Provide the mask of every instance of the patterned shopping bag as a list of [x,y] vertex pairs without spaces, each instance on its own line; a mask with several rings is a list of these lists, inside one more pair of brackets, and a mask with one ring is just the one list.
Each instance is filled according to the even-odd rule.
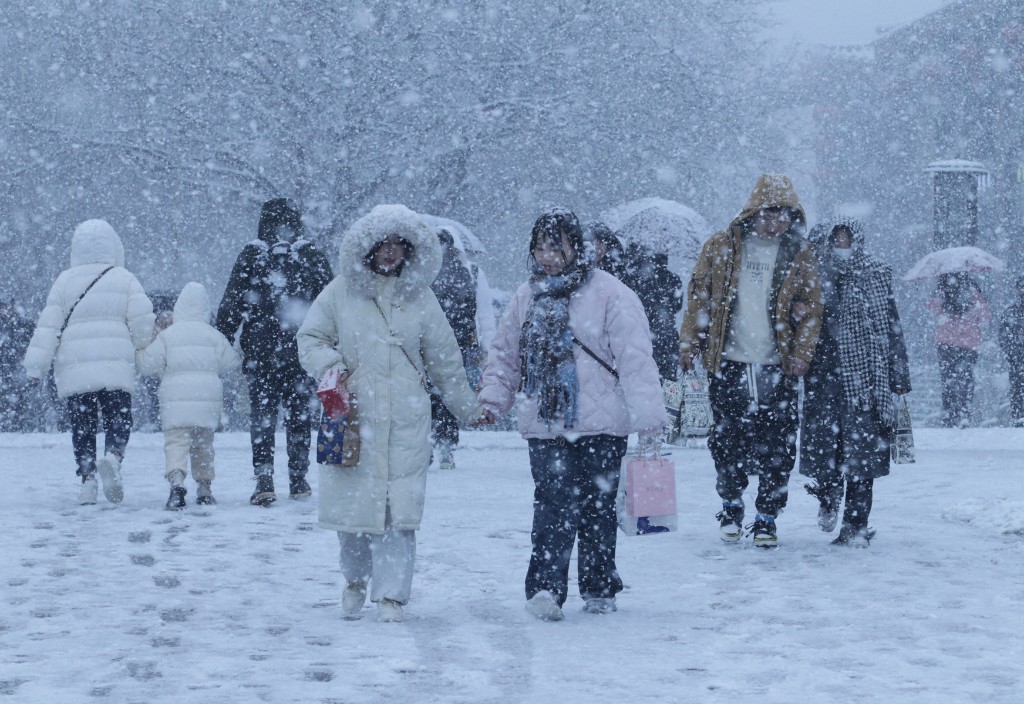
[[332,420],[325,410],[322,414],[319,425],[316,446],[318,464],[326,464],[341,465],[343,456],[343,443],[346,420],[342,417]]
[[713,416],[710,402],[707,376],[701,369],[683,373],[681,380],[683,395],[683,401],[680,413],[679,432],[684,437],[703,437],[708,435],[714,424]]
[[910,410],[906,395],[898,395],[894,400],[896,419],[895,425],[893,429],[890,447],[891,459],[894,464],[907,464],[916,462]]
[[680,433],[680,421],[684,396],[683,384],[679,380],[663,380],[662,389],[664,402],[668,419],[664,432],[664,442],[671,444],[678,440]]

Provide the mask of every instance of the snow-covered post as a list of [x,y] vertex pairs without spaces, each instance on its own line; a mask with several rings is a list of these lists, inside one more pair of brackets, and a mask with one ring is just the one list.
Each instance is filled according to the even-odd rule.
[[962,246],[973,246],[977,244],[979,231],[977,198],[979,191],[988,185],[989,173],[981,163],[956,159],[930,163],[923,171],[933,174],[933,206],[934,220],[933,243],[935,249]]

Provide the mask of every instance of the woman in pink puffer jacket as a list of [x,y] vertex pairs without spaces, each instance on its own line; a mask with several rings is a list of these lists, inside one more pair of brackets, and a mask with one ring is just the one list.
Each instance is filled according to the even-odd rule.
[[542,620],[560,620],[567,595],[569,559],[578,536],[578,581],[586,612],[603,613],[615,610],[615,596],[623,587],[615,566],[617,516],[614,502],[628,434],[638,432],[645,443],[659,436],[666,421],[657,366],[654,362],[648,322],[637,295],[611,275],[593,266],[593,250],[585,247],[580,223],[571,211],[556,210],[541,216],[533,227],[530,245],[531,279],[517,290],[502,318],[490,349],[479,392],[480,405],[494,415],[508,412],[516,400],[519,429],[528,442],[531,467],[535,483],[532,553],[526,580],[527,610]]
[[967,274],[962,272],[943,276],[939,280],[934,297],[925,306],[938,317],[933,339],[937,349],[942,390],[943,415],[942,422],[943,427],[963,427],[969,423],[974,393],[974,370],[983,340],[983,329],[991,318],[990,310],[977,283]]

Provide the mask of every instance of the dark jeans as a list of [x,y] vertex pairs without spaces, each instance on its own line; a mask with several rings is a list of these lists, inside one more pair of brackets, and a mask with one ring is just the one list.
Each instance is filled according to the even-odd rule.
[[583,436],[574,443],[560,437],[552,440],[532,439],[528,441],[531,469],[535,484],[531,558],[525,584],[527,600],[544,589],[551,592],[561,606],[567,598],[570,558],[574,543],[578,539],[578,583],[582,597],[612,597],[624,588],[615,565],[617,519],[615,504],[622,458],[626,452],[627,438],[608,435]]
[[115,390],[100,390],[100,391],[68,396],[67,405],[72,434],[72,444],[77,466],[76,474],[83,477],[89,477],[95,473],[96,453],[96,435],[101,415],[104,434],[105,454],[113,454],[122,459],[129,439],[132,423],[131,394],[125,391]]
[[1019,426],[1024,425],[1024,363],[1020,362],[1011,362],[1009,365],[1009,394],[1011,418],[1012,424]]
[[953,427],[969,420],[975,385],[973,370],[978,358],[978,351],[955,346],[939,344],[937,348],[942,389],[943,418],[941,423],[946,427]]
[[785,506],[788,499],[788,480],[795,463],[798,416],[797,407],[797,379],[783,374],[780,366],[754,365],[724,360],[719,369],[710,379],[709,392],[715,424],[709,436],[709,446],[717,471],[716,489],[723,501],[739,501],[748,484],[748,475],[758,474],[759,480],[755,505],[758,513],[775,517]]
[[311,439],[311,421],[309,405],[314,388],[313,381],[296,362],[279,367],[259,366],[246,374],[249,385],[251,412],[251,437],[253,469],[269,466],[272,474],[275,445],[275,433],[278,416],[278,407],[283,405],[288,459],[289,476],[305,476],[308,470]]
[[[458,420],[444,404],[438,391],[432,387],[430,393],[433,443],[446,443],[454,448],[459,444],[459,427]],[[481,374],[480,363],[483,352],[475,345],[461,351],[468,381],[475,392],[478,388]]]

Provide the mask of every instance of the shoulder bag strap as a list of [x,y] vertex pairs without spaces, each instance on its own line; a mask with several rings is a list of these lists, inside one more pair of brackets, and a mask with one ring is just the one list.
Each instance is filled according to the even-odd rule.
[[[425,390],[427,387],[426,382],[418,367],[416,366],[411,357],[405,349],[403,345],[399,344],[399,347],[405,357],[419,377]],[[381,307],[375,298],[372,299],[374,304],[388,328],[391,335],[397,340],[397,337],[391,328],[388,320]]]
[[600,357],[574,335],[573,335],[572,339],[574,343],[578,345],[581,349],[595,360],[617,380],[619,379],[619,374],[613,367]]
[[60,342],[62,335],[70,321],[70,318],[78,304],[99,280],[114,267],[111,266],[104,270],[89,284],[78,298],[72,305],[57,335],[57,342]]

